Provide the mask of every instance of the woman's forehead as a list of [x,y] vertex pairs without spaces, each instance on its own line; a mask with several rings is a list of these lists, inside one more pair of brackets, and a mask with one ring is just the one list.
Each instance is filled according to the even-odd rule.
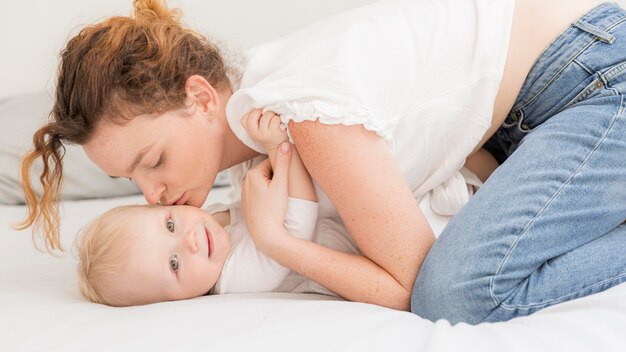
[[126,169],[130,168],[139,158],[143,158],[157,143],[161,139],[164,137],[164,133],[156,133],[157,129],[154,128],[154,122],[147,120],[142,121],[138,120],[125,125],[119,125],[111,123],[104,123],[99,125],[91,139],[82,146],[86,154],[95,164],[108,173],[115,176],[126,175]]

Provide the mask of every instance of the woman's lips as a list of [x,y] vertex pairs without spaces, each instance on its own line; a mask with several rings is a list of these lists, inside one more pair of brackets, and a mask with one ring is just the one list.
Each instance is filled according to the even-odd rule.
[[184,204],[185,199],[184,198],[186,194],[186,193],[187,192],[183,193],[179,199],[175,202],[174,203],[175,205],[179,205]]

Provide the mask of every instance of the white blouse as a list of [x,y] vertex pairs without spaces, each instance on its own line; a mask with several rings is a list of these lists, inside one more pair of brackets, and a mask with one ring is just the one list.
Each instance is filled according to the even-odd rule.
[[[440,215],[454,215],[467,201],[473,189],[467,185],[478,182],[473,174],[462,167],[466,158],[479,142],[491,124],[495,99],[504,69],[515,0],[391,0],[376,3],[336,15],[282,38],[255,47],[247,53],[247,64],[238,90],[234,92],[227,105],[228,122],[235,135],[253,149],[265,153],[264,148],[252,140],[240,124],[241,117],[255,107],[273,111],[280,115],[282,122],[316,120],[326,124],[361,125],[386,140],[405,179],[417,200],[430,192],[432,209]],[[331,207],[332,203],[317,188],[321,208]]]

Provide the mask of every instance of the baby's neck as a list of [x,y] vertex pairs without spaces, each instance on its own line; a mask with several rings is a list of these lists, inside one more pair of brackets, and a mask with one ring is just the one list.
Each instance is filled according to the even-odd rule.
[[216,221],[221,225],[219,226],[225,227],[230,224],[230,216],[231,218],[230,210],[226,210],[219,212],[215,213],[212,215]]

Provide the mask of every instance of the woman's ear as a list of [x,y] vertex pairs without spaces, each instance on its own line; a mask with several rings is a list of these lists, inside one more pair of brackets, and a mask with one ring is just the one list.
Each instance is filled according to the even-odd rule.
[[185,91],[188,99],[197,103],[198,107],[209,116],[215,116],[219,109],[220,103],[218,91],[203,77],[198,75],[192,75],[186,80],[185,87]]

